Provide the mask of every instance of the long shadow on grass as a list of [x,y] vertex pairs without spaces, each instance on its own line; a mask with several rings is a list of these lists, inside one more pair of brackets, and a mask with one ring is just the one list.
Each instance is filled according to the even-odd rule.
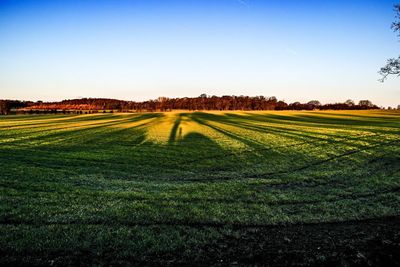
[[[74,140],[80,140],[75,138],[80,138],[84,137],[91,136],[98,139],[100,132],[105,131],[111,131],[113,127],[123,125],[129,123],[139,122],[143,120],[159,118],[163,116],[161,113],[150,113],[146,114],[143,114],[132,117],[128,116],[114,121],[109,121],[104,123],[100,122],[92,124],[73,126],[74,127],[68,126],[63,127],[52,130],[42,131],[45,134],[38,136],[34,136],[26,138],[22,140],[17,140],[6,143],[9,145],[12,144],[25,143],[29,144],[31,142],[43,140],[49,140],[53,141],[59,138],[63,140],[73,139]],[[96,144],[87,142],[92,141],[87,137],[86,144]]]
[[[19,147],[15,152],[12,157],[8,157],[9,162],[19,162],[34,166],[49,169],[54,168],[65,170],[69,173],[91,174],[96,173],[114,177],[138,179],[144,179],[149,176],[158,179],[164,180],[171,176],[185,178],[177,174],[177,172],[186,177],[193,173],[193,166],[187,166],[177,159],[183,158],[195,160],[199,155],[220,154],[223,149],[216,143],[202,134],[192,132],[181,138],[175,139],[179,134],[179,124],[184,115],[180,113],[172,128],[169,142],[165,145],[156,144],[146,139],[147,127],[165,118],[162,114],[156,114],[152,113],[139,116],[114,123],[109,123],[99,126],[65,132],[53,133],[42,138],[47,139],[60,138],[69,141],[65,143],[49,144],[34,148]],[[229,169],[229,167],[206,163],[196,165],[197,169],[206,168],[208,173]],[[143,120],[149,118],[153,120],[133,127],[123,128],[109,128],[123,124]],[[7,153],[5,149],[4,157]]]
[[[343,144],[346,144],[351,146],[356,145],[352,141],[362,141],[366,142],[371,141],[370,138],[378,133],[373,133],[373,135],[368,135],[363,138],[359,136],[354,136],[350,135],[345,132],[341,134],[323,133],[312,131],[307,130],[308,125],[305,125],[300,123],[295,125],[302,126],[302,128],[298,129],[290,129],[287,122],[277,119],[265,118],[265,116],[257,115],[250,115],[246,116],[234,114],[227,114],[226,116],[227,118],[225,123],[252,130],[264,133],[273,133],[281,135],[290,137],[297,136],[304,139],[308,140],[312,139],[317,141],[319,140],[324,141],[335,142],[337,141]],[[253,124],[256,123],[266,123],[266,122],[270,124],[264,127]],[[346,127],[341,128],[337,127],[333,127],[330,129],[347,130],[352,130]],[[328,128],[322,125],[315,128],[323,129]],[[248,123],[252,121],[253,123]]]
[[179,138],[178,129],[181,134],[181,128],[179,127],[181,123],[183,115],[181,112],[180,114],[178,114],[175,120],[172,128],[170,134],[168,142],[170,144],[174,143],[177,137],[177,134]]
[[[278,175],[287,174],[293,172],[297,172],[305,170],[314,166],[318,166],[340,158],[345,157],[380,146],[395,144],[398,140],[393,140],[388,142],[377,142],[372,145],[357,145],[353,143],[347,143],[355,147],[355,148],[338,154],[321,159],[316,159],[311,161],[307,161],[299,166],[294,166],[288,169],[278,170],[260,173],[243,173],[242,175],[248,178],[263,178]],[[202,125],[206,126],[227,136],[242,142],[249,146],[253,147],[254,150],[261,150],[265,151],[270,150],[274,151],[274,148],[270,148],[260,147],[249,140],[231,133],[224,129],[208,123],[207,119],[215,122],[229,124],[232,126],[241,127],[248,129],[248,125],[242,125],[239,123],[234,124],[226,120],[221,116],[199,113],[194,113],[191,117],[191,119]],[[227,157],[223,154],[221,155],[213,155],[205,158],[201,158],[198,160],[212,159],[210,158],[216,159],[219,157]],[[316,138],[320,141],[326,142],[328,141],[332,142],[330,138]],[[296,153],[296,158],[304,156],[305,151],[302,153]],[[349,138],[341,136],[342,140],[339,141],[342,144],[347,142],[343,141]],[[218,177],[217,180],[225,179],[229,179],[229,177]],[[238,154],[230,153],[229,156],[235,156]],[[188,162],[198,163],[198,161],[194,160]],[[310,136],[305,136],[309,140]],[[332,141],[335,143],[338,141],[336,140]],[[253,157],[256,155],[250,155],[249,156]],[[322,145],[319,141],[318,145]]]
[[[286,136],[291,136],[296,135],[306,140],[315,139],[308,144],[315,144],[320,146],[324,143],[329,144],[329,143],[338,144],[360,149],[364,148],[366,143],[373,145],[381,143],[381,139],[386,139],[390,136],[389,140],[399,140],[394,136],[397,131],[381,130],[367,130],[372,134],[358,134],[356,135],[347,133],[346,131],[340,134],[310,132],[303,129],[287,129],[285,123],[285,122],[273,120],[273,124],[282,124],[285,128],[280,128],[268,125],[268,130],[264,127],[260,127],[253,124],[249,124],[246,120],[253,120],[256,122],[260,120],[260,117],[256,120],[248,117],[235,114],[226,114],[230,118],[224,123],[230,124],[233,126],[242,127],[251,130],[258,131],[262,133],[268,133],[272,130],[277,132],[281,135]],[[335,129],[348,130],[345,125],[343,128],[337,128]],[[365,129],[356,129],[364,133]],[[271,118],[267,120],[270,122]],[[327,128],[325,126],[321,129]],[[233,117],[233,120],[229,119]],[[321,137],[314,136],[316,135]]]
[[[95,146],[102,147],[98,145],[107,144],[107,141],[112,141],[118,144],[120,140],[120,135],[127,134],[135,134],[135,130],[142,128],[154,123],[158,120],[162,118],[163,115],[159,113],[150,113],[132,117],[127,117],[121,120],[113,121],[101,124],[89,125],[73,128],[72,129],[67,127],[64,129],[48,135],[38,137],[37,139],[48,139],[53,140],[59,137],[63,140],[72,140],[74,144],[64,143],[71,147],[82,148],[86,146]],[[54,148],[59,148],[64,145],[62,144],[56,144]],[[130,127],[129,123],[139,123]],[[52,148],[51,145],[46,147]],[[127,125],[127,128],[122,126]],[[143,124],[139,122],[144,121]]]
[[328,116],[333,117],[338,117],[344,119],[354,119],[365,122],[374,122],[372,123],[379,122],[377,123],[386,121],[389,122],[395,122],[393,123],[399,124],[400,116],[400,112],[396,111],[392,112],[386,111],[370,111],[364,114],[359,114],[356,112],[343,113],[335,112],[330,113],[326,112],[319,112],[314,111],[308,115],[319,115],[324,117]]
[[[119,167],[129,163],[129,158],[124,157],[124,153],[119,153],[121,147],[134,147],[144,142],[147,134],[146,128],[153,123],[162,118],[162,114],[151,113],[145,114],[113,123],[107,123],[103,125],[77,130],[72,130],[72,132],[62,132],[48,135],[45,137],[53,139],[59,137],[64,140],[69,140],[72,142],[58,144],[44,145],[40,147],[31,148],[27,147],[19,147],[15,149],[12,156],[7,155],[7,150],[0,154],[0,157],[5,156],[9,162],[16,161],[39,167],[50,168],[59,168],[74,172],[82,171],[86,173],[94,169],[115,170],[115,165]],[[116,126],[127,123],[129,127],[123,128],[108,128],[111,126]],[[129,123],[134,123],[139,122],[146,119],[148,121],[137,125],[129,126]],[[104,152],[112,150],[113,153],[107,156]]]
[[[123,117],[123,115],[117,114],[109,114],[96,113],[98,114],[72,115],[64,115],[60,116],[56,115],[44,115],[39,118],[31,119],[28,116],[25,120],[17,121],[20,123],[17,125],[11,125],[1,126],[0,128],[13,129],[19,130],[28,129],[42,128],[47,125],[55,126],[56,125],[63,125],[69,123],[75,123],[88,121],[89,122],[103,120],[115,119]],[[12,119],[11,122],[15,122]],[[8,122],[8,117],[7,120]]]
[[[9,160],[25,160],[39,166],[68,168],[73,166],[79,169],[86,168],[90,163],[98,168],[107,166],[106,171],[114,171],[140,173],[145,173],[146,168],[150,168],[155,159],[159,164],[157,171],[161,171],[155,178],[169,178],[174,175],[178,179],[182,179],[188,176],[193,170],[197,170],[193,177],[188,179],[203,181],[209,178],[219,180],[238,178],[238,173],[241,178],[262,178],[285,174],[294,171],[298,172],[318,165],[357,153],[369,148],[365,146],[323,159],[311,161],[303,159],[304,163],[289,169],[281,168],[275,170],[271,164],[271,172],[248,172],[251,163],[259,163],[268,164],[268,158],[275,155],[280,158],[290,156],[277,154],[281,148],[290,148],[300,145],[313,143],[309,135],[299,135],[291,130],[286,136],[299,142],[286,145],[269,147],[262,143],[256,142],[209,123],[211,121],[248,130],[254,128],[265,134],[263,127],[259,130],[257,126],[250,126],[240,121],[247,119],[228,116],[220,116],[201,113],[179,114],[172,127],[169,140],[168,146],[159,146],[145,139],[147,123],[141,124],[133,128],[121,129],[108,127],[130,122],[136,122],[150,118],[159,120],[163,119],[163,115],[151,113],[125,119],[122,121],[105,123],[104,125],[65,132],[51,134],[41,138],[54,138],[59,137],[70,141],[79,140],[79,142],[68,143],[63,145],[56,144],[43,146],[43,150],[37,149],[33,150],[23,149],[13,155]],[[191,134],[182,139],[176,140],[176,136],[179,135],[179,126],[184,115],[198,123],[231,138],[246,144],[250,149],[244,153],[225,150],[202,134]],[[137,152],[132,159],[130,154],[126,154],[127,146],[134,146]],[[305,151],[300,152],[292,151],[290,157],[301,159],[304,155]],[[84,156],[77,156],[65,155],[66,152],[74,154],[85,150]],[[317,141],[326,142],[327,138],[317,138],[315,145],[322,145]],[[210,160],[221,160],[219,164],[211,164]],[[225,172],[231,172],[236,174],[233,178]],[[175,175],[177,170],[182,171],[180,176]],[[89,163],[80,166],[80,161]],[[274,128],[266,133],[274,132]],[[93,153],[101,153],[98,157]],[[33,152],[35,157],[30,157]],[[205,173],[200,177],[201,172]],[[232,122],[236,120],[236,125]],[[259,152],[269,152],[265,154]]]
[[[241,135],[235,134],[223,127],[225,125],[233,127],[242,130],[240,129],[256,132],[254,133],[267,134],[274,136],[285,137],[286,139],[296,141],[291,143],[291,145],[308,144],[314,144],[319,145],[322,143],[336,142],[337,140],[332,139],[330,135],[316,133],[312,133],[302,130],[302,131],[294,129],[284,129],[272,126],[262,127],[252,124],[246,123],[244,118],[235,116],[230,114],[223,116],[213,115],[201,113],[194,113],[191,117],[191,119],[202,125],[210,128],[231,138],[243,143],[248,146],[253,148],[254,151],[261,150],[273,150],[277,148],[272,146],[268,147],[266,143],[259,142],[246,138]],[[341,140],[341,144],[349,137],[338,136]],[[216,126],[215,123],[216,123],[222,126]],[[317,135],[322,135],[322,137],[315,136]],[[354,145],[352,142],[348,144]],[[281,148],[286,146],[278,146]]]
[[[245,116],[238,115],[234,114],[218,115],[213,115],[202,113],[195,113],[197,121],[207,125],[208,127],[212,126],[215,130],[217,129],[223,132],[230,134],[230,132],[220,127],[211,124],[208,122],[213,122],[238,128],[239,129],[249,130],[254,132],[258,132],[262,134],[267,134],[275,136],[283,136],[286,138],[292,139],[296,141],[302,141],[307,140],[311,143],[314,141],[326,141],[330,137],[334,137],[329,135],[316,132],[308,131],[305,129],[292,129],[286,126],[284,122],[280,122],[275,125],[282,125],[284,128],[272,125],[264,126],[256,125],[253,123],[249,123],[249,119]],[[240,142],[242,140],[245,138],[241,138]],[[248,141],[250,140],[244,139]]]
[[[102,115],[85,116],[85,120],[80,120],[80,117],[74,117],[78,120],[68,119],[68,121],[60,121],[54,122],[49,118],[49,122],[41,124],[32,124],[35,126],[28,128],[9,128],[13,130],[11,133],[14,138],[21,136],[25,137],[30,135],[34,135],[42,133],[49,133],[63,131],[67,130],[87,128],[99,126],[116,124],[125,121],[130,120],[133,116],[114,115],[100,114]],[[143,115],[134,115],[135,117],[138,116],[139,118]],[[63,127],[58,127],[60,125]],[[5,136],[2,134],[3,138]],[[93,117],[93,120],[90,119]]]
[[[389,131],[381,128],[400,128],[400,124],[397,122],[398,118],[393,118],[389,122],[386,117],[379,117],[371,118],[368,116],[363,117],[361,116],[354,116],[350,115],[346,118],[344,114],[340,114],[345,118],[337,117],[328,117],[331,113],[318,113],[302,114],[284,115],[276,113],[269,113],[261,115],[248,112],[245,117],[249,120],[283,124],[290,125],[303,126],[317,128],[339,129],[346,130],[361,130],[376,133],[386,133],[384,134],[392,133],[394,134],[399,132],[397,130]],[[331,115],[335,116],[338,114],[333,114]]]

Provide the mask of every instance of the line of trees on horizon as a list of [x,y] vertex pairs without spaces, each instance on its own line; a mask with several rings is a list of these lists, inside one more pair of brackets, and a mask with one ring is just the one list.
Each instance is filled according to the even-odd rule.
[[210,96],[203,94],[198,97],[189,97],[175,98],[159,97],[158,99],[139,102],[113,99],[99,98],[86,98],[66,100],[55,102],[7,100],[0,100],[0,114],[50,112],[58,112],[85,111],[102,112],[112,111],[127,112],[131,111],[142,112],[169,111],[174,110],[188,110],[192,111],[199,110],[219,110],[223,111],[234,110],[337,110],[350,110],[373,109],[380,109],[369,100],[360,100],[357,105],[353,100],[348,100],[342,103],[326,104],[322,105],[319,101],[313,100],[306,103],[295,102],[288,104],[284,101],[280,100],[273,96],[271,97],[257,96],[253,97],[247,96]]

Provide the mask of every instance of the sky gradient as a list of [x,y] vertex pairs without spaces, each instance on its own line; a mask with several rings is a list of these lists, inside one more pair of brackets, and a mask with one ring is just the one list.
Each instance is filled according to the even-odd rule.
[[393,6],[397,1],[375,0],[339,0],[335,1],[313,0],[264,1],[260,0],[187,0],[183,1],[167,0],[105,1],[83,0],[34,1],[0,0],[0,99],[44,100],[49,101],[83,97],[102,97],[129,100],[145,100],[165,96],[172,97],[197,96],[203,93],[211,95],[254,95],[274,96],[289,102],[317,99],[324,103],[338,101],[368,99],[381,106],[397,106],[400,102],[400,78],[390,78],[384,83],[377,82],[379,68],[385,64],[386,59],[400,55],[400,40],[390,28],[394,18]]

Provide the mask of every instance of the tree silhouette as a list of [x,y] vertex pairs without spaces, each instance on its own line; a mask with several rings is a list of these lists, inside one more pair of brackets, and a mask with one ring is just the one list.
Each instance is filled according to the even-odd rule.
[[360,100],[358,105],[364,107],[373,107],[373,103],[371,101],[367,100]]
[[[383,77],[379,81],[384,82],[389,75],[395,75],[400,76],[400,56],[397,58],[391,58],[387,60],[387,64],[383,67],[381,69],[379,72],[382,76]],[[392,28],[395,32],[399,32],[398,35],[400,38],[400,4],[396,5],[395,4],[396,20],[392,25]]]
[[346,100],[344,104],[345,104],[350,107],[355,105],[354,101],[350,99]]

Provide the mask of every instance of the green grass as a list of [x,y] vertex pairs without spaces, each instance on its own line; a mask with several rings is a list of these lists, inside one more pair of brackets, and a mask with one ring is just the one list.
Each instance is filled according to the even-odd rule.
[[340,222],[400,216],[400,113],[387,111],[285,112],[186,112],[123,114],[0,116],[0,250],[3,262],[38,264],[72,264],[78,260],[93,264],[161,261],[169,259],[203,260],[207,248],[222,245],[228,236],[246,241],[244,232],[234,229],[261,228],[296,224]]

